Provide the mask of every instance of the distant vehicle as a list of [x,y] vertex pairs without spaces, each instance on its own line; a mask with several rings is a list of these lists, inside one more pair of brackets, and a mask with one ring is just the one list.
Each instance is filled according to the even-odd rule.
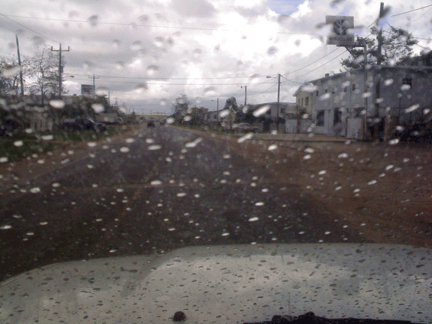
[[147,125],[147,127],[155,127],[155,124],[153,120],[150,120]]
[[102,123],[98,123],[89,118],[76,118],[75,120],[71,120],[63,122],[61,125],[61,129],[71,132],[87,130],[93,130],[99,133],[105,130],[106,130],[106,125]]
[[253,132],[255,133],[260,131],[260,128],[255,126],[253,126],[247,123],[239,123],[241,124],[236,124],[231,128],[237,132]]

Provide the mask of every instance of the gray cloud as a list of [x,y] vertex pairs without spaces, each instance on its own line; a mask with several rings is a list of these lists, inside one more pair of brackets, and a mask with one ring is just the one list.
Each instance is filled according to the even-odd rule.
[[172,0],[172,8],[177,11],[181,15],[187,17],[193,17],[206,18],[214,16],[216,12],[214,6],[210,3],[204,0]]

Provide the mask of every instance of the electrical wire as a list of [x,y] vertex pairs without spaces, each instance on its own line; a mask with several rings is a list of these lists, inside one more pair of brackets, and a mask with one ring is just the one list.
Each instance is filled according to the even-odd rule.
[[424,9],[430,7],[432,7],[432,3],[431,5],[429,5],[422,7],[418,8],[408,11],[393,15],[390,17],[394,17],[398,16],[412,12]]
[[[141,24],[134,24],[134,26],[140,27],[163,28],[176,29],[195,30],[210,31],[233,32],[239,32],[244,33],[244,31],[238,30],[221,29],[211,28],[190,27],[176,26],[153,25]],[[84,20],[62,19],[47,18],[35,17],[24,16],[14,15],[3,15],[6,17],[11,17],[27,19],[47,20],[54,21],[68,22],[85,23],[89,23],[89,21]],[[301,35],[320,36],[319,34],[311,33],[300,33],[278,32],[273,32],[277,34],[296,35]],[[131,23],[106,22],[97,22],[97,24],[110,25],[131,26]]]
[[[169,77],[165,78],[158,78],[150,77],[146,78],[140,77],[128,77],[116,76],[98,75],[99,77],[110,78],[129,79],[150,80],[182,80],[187,79],[185,80],[194,79],[198,80],[225,79],[248,79],[251,78],[246,76],[244,77],[227,77],[199,78],[187,78],[189,77],[181,78],[173,78]],[[70,73],[71,75],[78,76],[87,76],[91,77],[91,75],[85,74],[76,74]],[[260,76],[263,77],[265,76]]]
[[[200,84],[195,83],[191,84],[185,83],[180,83],[150,82],[146,82],[142,84],[145,85],[153,84],[160,85],[172,85],[193,86],[216,86],[237,85],[244,85],[244,83],[198,83]],[[139,85],[139,83],[138,82],[118,81],[99,79],[99,83],[107,82],[110,83],[131,84]],[[75,80],[80,81],[87,81],[90,79],[80,79],[70,78],[73,79],[69,81],[71,81]],[[269,82],[262,82],[264,83],[259,83],[262,84],[269,84]]]
[[278,84],[276,83],[275,82],[272,86],[265,90],[261,92],[254,94],[253,95],[253,96],[257,96],[261,95],[266,92],[267,92],[275,86]]
[[341,56],[347,52],[348,52],[346,49],[345,51],[332,59],[321,65],[316,68],[305,73],[301,75],[300,75],[296,77],[299,78],[312,72],[333,61],[337,58]]
[[281,77],[287,81],[292,82],[298,84],[304,84],[302,82],[298,82],[290,79],[288,79],[281,75]]
[[24,28],[25,28],[38,35],[42,37],[55,42],[60,44],[60,42],[56,40],[42,34],[20,23],[1,13],[0,12],[0,16],[2,16],[10,20]]

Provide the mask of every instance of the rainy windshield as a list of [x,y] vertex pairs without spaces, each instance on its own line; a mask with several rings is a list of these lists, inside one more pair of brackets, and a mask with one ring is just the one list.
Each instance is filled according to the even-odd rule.
[[42,266],[61,262],[140,255],[163,255],[183,247],[280,244],[374,243],[403,245],[429,248],[432,244],[431,229],[432,195],[430,166],[432,143],[432,62],[430,28],[431,4],[427,1],[381,3],[377,1],[298,0],[210,1],[186,0],[148,1],[22,1],[4,2],[0,11],[0,282]]

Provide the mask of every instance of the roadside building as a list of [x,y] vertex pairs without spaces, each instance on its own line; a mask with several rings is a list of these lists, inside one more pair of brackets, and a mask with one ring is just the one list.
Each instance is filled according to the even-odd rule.
[[[269,118],[271,122],[275,122],[277,121],[278,111],[277,106],[278,108],[278,103],[276,102],[263,102],[265,103],[254,104],[250,104],[248,105],[250,110],[254,111],[259,108],[265,106],[270,106],[269,110],[266,112],[265,116]],[[289,118],[296,115],[297,113],[296,105],[295,103],[283,102],[279,102],[279,117],[283,119]]]
[[214,126],[218,124],[221,120],[222,118],[219,117],[219,115],[222,110],[217,110],[213,111],[209,111],[203,114],[203,121],[205,125]]
[[[429,94],[432,88],[432,68],[420,66],[374,66],[367,70],[360,69],[332,75],[327,75],[323,78],[313,80],[302,86],[295,92],[296,102],[302,108],[309,109],[312,123],[316,126],[312,129],[314,133],[332,136],[346,136],[352,138],[361,138],[392,133],[394,126],[422,122],[432,107],[432,98]],[[306,98],[309,98],[306,104]]]

